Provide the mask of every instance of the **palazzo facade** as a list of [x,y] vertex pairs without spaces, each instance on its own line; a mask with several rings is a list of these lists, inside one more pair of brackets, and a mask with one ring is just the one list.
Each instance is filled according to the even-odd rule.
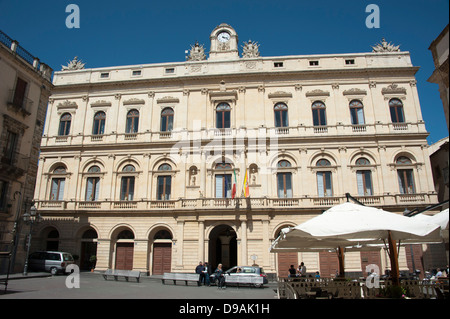
[[[193,272],[199,261],[207,261],[215,267],[219,262],[227,266],[259,264],[268,273],[286,276],[289,265],[304,262],[310,272],[319,271],[326,277],[334,274],[338,266],[335,252],[273,254],[268,250],[282,228],[299,224],[346,200],[346,192],[366,205],[379,207],[401,214],[406,210],[438,203],[432,177],[426,138],[428,134],[422,117],[415,77],[418,67],[412,66],[409,52],[403,52],[384,41],[366,53],[260,57],[258,42],[247,41],[240,48],[236,31],[228,24],[221,24],[211,32],[209,55],[199,43],[192,46],[185,62],[164,63],[89,69],[76,59],[54,75],[54,89],[50,100],[42,143],[35,197],[37,208],[45,221],[39,224],[33,237],[34,249],[58,249],[78,255],[81,268],[89,268],[90,255],[96,255],[96,271],[109,268],[138,270],[151,274],[170,272]],[[381,271],[390,267],[384,251],[346,254],[346,271],[362,274],[367,263],[378,263]],[[407,251],[402,247],[400,265],[403,270],[408,270]]]

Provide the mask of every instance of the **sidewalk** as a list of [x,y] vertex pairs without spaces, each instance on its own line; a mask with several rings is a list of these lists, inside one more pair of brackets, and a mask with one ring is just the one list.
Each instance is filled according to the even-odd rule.
[[[50,273],[46,272],[30,272],[26,275],[22,274],[24,273],[19,273],[9,274],[9,279],[7,280],[13,280],[22,279],[33,278],[48,277],[52,276]],[[2,274],[1,276],[0,274],[0,281],[5,281],[7,277],[7,275],[6,274]]]

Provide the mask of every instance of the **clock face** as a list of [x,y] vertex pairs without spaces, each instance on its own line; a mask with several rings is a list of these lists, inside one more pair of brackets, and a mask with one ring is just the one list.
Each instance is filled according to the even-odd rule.
[[224,43],[230,40],[230,34],[226,32],[222,32],[218,34],[217,38],[219,41]]

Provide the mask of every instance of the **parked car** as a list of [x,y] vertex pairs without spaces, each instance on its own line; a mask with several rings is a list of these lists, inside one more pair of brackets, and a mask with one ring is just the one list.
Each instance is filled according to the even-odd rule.
[[29,256],[28,263],[28,267],[30,270],[50,272],[53,275],[60,273],[65,273],[67,266],[74,263],[73,256],[69,253],[65,252],[51,251],[39,251],[33,253]]
[[[262,267],[256,266],[236,266],[229,269],[224,272],[225,280],[225,284],[233,284],[237,281],[233,277],[239,276],[249,279],[246,281],[240,281],[239,285],[240,284],[245,284],[254,285],[255,287],[259,287],[263,285],[268,283],[267,275],[265,273]],[[210,277],[210,284],[217,284],[214,272]],[[250,277],[261,277],[262,280],[255,281]]]

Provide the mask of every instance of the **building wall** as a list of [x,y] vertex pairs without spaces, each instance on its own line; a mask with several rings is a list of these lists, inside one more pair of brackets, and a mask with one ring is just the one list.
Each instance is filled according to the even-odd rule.
[[[0,44],[0,150],[0,179],[2,183],[0,213],[0,251],[13,251],[12,266],[11,272],[23,268],[25,256],[25,246],[22,242],[29,228],[21,222],[23,213],[30,208],[34,195],[37,171],[37,165],[48,100],[53,86],[51,82],[51,69],[37,58],[25,54],[19,44],[0,31],[3,35]],[[23,98],[15,99],[16,93],[20,79],[26,82]],[[8,259],[0,260],[0,273],[6,273],[8,266]],[[15,243],[18,247],[16,251],[11,243],[13,239],[12,234],[14,230],[18,234]],[[9,137],[11,133],[16,135],[15,141]]]
[[[91,226],[97,233],[97,269],[115,268],[116,243],[125,240],[134,242],[133,268],[152,273],[154,243],[172,242],[171,271],[192,272],[200,259],[218,264],[220,258],[211,259],[210,254],[236,254],[238,264],[261,264],[270,274],[277,271],[277,255],[269,253],[269,247],[283,227],[299,224],[344,201],[347,192],[365,203],[401,213],[408,207],[423,207],[436,202],[426,139],[428,134],[422,119],[414,74],[418,69],[411,64],[408,52],[335,55],[242,58],[230,56],[195,62],[172,63],[56,72],[54,79],[55,89],[50,102],[43,139],[35,197],[45,221],[41,224],[34,244],[36,248],[45,248],[47,231],[53,227],[59,231],[59,247],[80,255],[79,242],[83,232]],[[372,172],[373,196],[358,196],[356,160],[366,157],[371,162],[363,168]],[[217,174],[231,174],[232,183],[237,180],[237,199],[217,198],[215,180]],[[415,191],[411,194],[400,194],[397,169],[411,169],[414,175]],[[292,198],[279,198],[277,191],[277,173],[290,173],[292,177]],[[319,197],[317,172],[332,171],[332,196]],[[216,129],[216,107],[224,102],[230,105],[230,129]],[[314,127],[311,106],[316,100],[326,104],[327,126]],[[157,200],[157,181],[159,176],[171,176],[172,183],[170,200]],[[352,125],[349,104],[354,99],[364,104],[365,125]],[[288,105],[289,127],[275,127],[274,106],[279,102]],[[406,122],[392,123],[389,111],[389,101],[394,98],[402,101]],[[134,200],[120,200],[121,179],[126,176],[135,177]],[[85,197],[88,177],[100,177],[99,198],[94,202]],[[132,109],[139,111],[139,131],[132,134],[126,134],[126,115]],[[160,132],[161,113],[168,106],[174,111],[172,132]],[[100,135],[92,135],[94,116],[99,110],[106,113],[105,131]],[[298,253],[298,261],[305,260],[311,271],[320,269],[319,255],[315,253]],[[52,178],[65,178],[64,193],[60,201],[51,198]],[[70,133],[62,136],[58,134],[61,116],[71,113]],[[358,254],[350,254],[345,265],[353,272],[362,272]],[[247,169],[250,197],[245,199],[240,193]],[[134,239],[115,239],[124,228],[132,231]],[[395,163],[400,156],[407,156],[412,162],[403,166]],[[162,228],[170,233],[172,238],[154,238]],[[288,168],[276,168],[279,160],[287,160],[292,165]],[[326,168],[315,165],[319,159],[327,159],[331,164]],[[231,169],[216,169],[216,163],[229,162]],[[211,250],[217,237],[221,237],[221,248]],[[171,171],[158,171],[161,164],[170,164]],[[87,172],[94,164],[100,168],[100,173]],[[122,172],[127,165],[134,165],[135,172]],[[60,166],[66,168],[63,174],[55,174],[54,169]],[[309,66],[310,60],[319,61],[319,66]],[[140,77],[133,76],[132,70],[141,70]],[[236,236],[236,249],[228,240]],[[345,60],[353,60],[353,64],[347,65]],[[284,65],[275,67],[281,60]]]

